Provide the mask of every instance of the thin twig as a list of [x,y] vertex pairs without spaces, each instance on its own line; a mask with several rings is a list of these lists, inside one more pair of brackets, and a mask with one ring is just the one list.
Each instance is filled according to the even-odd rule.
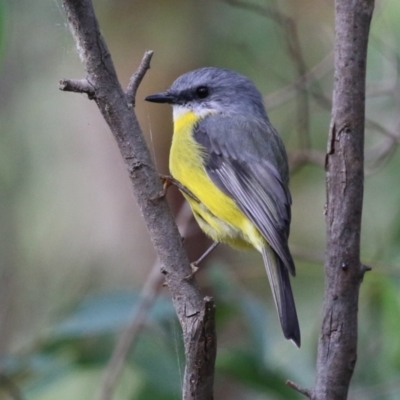
[[109,361],[103,376],[100,392],[98,400],[111,400],[118,381],[123,371],[124,366],[129,353],[135,345],[137,341],[140,332],[148,316],[148,314],[155,301],[160,288],[164,279],[163,275],[160,272],[160,267],[157,262],[153,267],[145,283],[141,293],[131,321],[122,332]]
[[371,84],[367,87],[366,94],[368,98],[377,97],[390,96],[388,97],[393,96],[398,93],[399,93],[399,85],[397,82],[393,83],[392,81],[386,82],[387,81],[383,82],[380,82],[376,84]]
[[289,154],[288,158],[290,173],[293,174],[299,170],[303,166],[307,164],[312,164],[324,168],[325,166],[325,158],[326,154],[325,153],[309,149],[311,150],[301,150],[295,151]]
[[126,94],[128,100],[128,104],[134,107],[135,105],[135,99],[138,88],[148,69],[150,69],[150,63],[153,55],[153,51],[147,50],[144,54],[140,65],[136,72],[132,76],[127,87]]
[[75,80],[68,79],[64,79],[59,81],[59,89],[63,91],[67,91],[72,92],[87,94],[90,100],[94,99],[95,95],[95,91],[93,86],[89,83],[87,79]]
[[[269,18],[280,26],[284,33],[287,51],[292,61],[296,71],[296,79],[300,80],[307,72],[307,67],[304,59],[296,23],[294,19],[282,13],[279,9],[240,0],[221,0],[232,6],[246,10],[263,17]],[[309,114],[309,103],[307,89],[303,83],[297,87],[298,93],[296,104],[297,122],[297,126],[300,148],[303,149],[309,149],[311,146]]]
[[308,398],[311,399],[311,391],[300,386],[294,382],[289,380],[287,380],[286,383],[287,386],[293,389],[302,394]]
[[[400,143],[400,125],[393,131],[386,128],[381,124],[367,117],[365,119],[365,125],[369,130],[373,130],[387,137],[381,141],[381,142],[371,149],[367,150],[366,155],[366,160],[370,165],[365,167],[365,176],[371,176],[380,170],[390,159],[394,155],[397,148]],[[322,93],[312,88],[309,91],[312,97],[316,100],[318,105],[327,110],[328,110],[332,107],[332,103],[330,99]],[[299,165],[295,165],[297,161],[292,161],[291,169],[292,167],[294,172],[298,166],[302,166],[309,161],[302,159],[301,150],[300,152]],[[309,154],[305,151],[306,159]],[[310,162],[315,164],[314,159]],[[316,164],[320,163],[316,160]]]
[[269,110],[276,108],[282,105],[293,98],[296,94],[301,86],[308,86],[314,82],[323,78],[328,72],[332,71],[333,67],[333,52],[330,52],[326,57],[300,77],[298,77],[295,81],[280,89],[264,97],[265,102]]
[[371,126],[376,129],[381,133],[383,133],[386,137],[378,144],[366,152],[366,159],[369,165],[365,169],[365,175],[369,176],[375,173],[381,169],[389,160],[392,157],[400,143],[400,119],[398,119],[397,125],[394,131],[391,131],[376,123]]
[[[296,71],[297,79],[301,79],[307,72],[307,67],[304,59],[296,23],[294,19],[284,15],[283,13],[279,12],[281,16],[281,26],[285,33],[286,45],[289,55],[291,58]],[[303,84],[298,86],[298,95],[296,100],[297,122],[297,128],[298,132],[300,149],[308,149],[311,147],[310,126],[310,117],[308,93],[307,87]]]
[[275,9],[267,6],[263,6],[253,3],[249,3],[245,1],[239,0],[220,0],[223,2],[232,6],[247,10],[257,14],[271,19],[279,24],[282,22],[282,14]]
[[11,379],[6,375],[2,373],[0,373],[0,388],[4,388],[8,393],[10,397],[14,400],[24,400],[24,398],[21,391],[18,386],[14,383],[12,379]]
[[365,122],[366,127],[370,129],[380,133],[395,141],[398,140],[398,135],[397,131],[393,132],[385,128],[384,126],[377,122],[367,118],[366,117]]

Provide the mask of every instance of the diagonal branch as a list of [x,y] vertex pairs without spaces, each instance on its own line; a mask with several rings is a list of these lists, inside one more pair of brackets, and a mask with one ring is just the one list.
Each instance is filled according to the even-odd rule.
[[[276,108],[295,97],[296,93],[303,87],[306,87],[310,93],[309,87],[332,71],[333,56],[333,52],[329,52],[321,61],[310,69],[303,75],[299,76],[295,81],[290,83],[284,87],[272,93],[265,96],[265,102],[269,110]],[[310,94],[313,95],[312,91]]]
[[[185,279],[191,272],[188,259],[182,245],[182,241],[162,192],[162,186],[152,161],[135,114],[129,102],[133,102],[123,91],[118,81],[114,66],[105,42],[101,35],[91,0],[63,0],[63,4],[79,55],[87,73],[86,80],[94,89],[95,94],[94,99],[101,113],[108,124],[117,142],[130,177],[135,197],[146,224],[168,286],[172,296],[173,303],[182,327],[186,361],[183,390],[183,400],[209,400],[213,397],[212,392],[216,343],[214,323],[214,306],[211,298],[204,299],[193,278]],[[146,67],[143,62],[136,76],[144,75]]]
[[[123,371],[128,354],[133,351],[140,333],[149,315],[149,313],[155,302],[164,281],[164,277],[160,272],[160,266],[156,260],[143,286],[138,303],[135,307],[131,318],[118,339],[110,359],[105,369],[98,397],[99,400],[112,400],[119,379]],[[193,215],[188,204],[184,202],[176,218],[177,224],[182,237],[186,239],[193,235],[193,229],[191,227],[193,219]]]
[[8,393],[9,397],[13,400],[24,400],[24,396],[23,396],[21,391],[18,386],[14,383],[12,379],[11,379],[6,375],[2,373],[0,373],[0,389],[2,388]]
[[135,345],[143,326],[152,307],[157,298],[159,290],[164,279],[160,272],[159,263],[155,263],[145,283],[141,292],[137,307],[135,307],[133,316],[130,320],[127,326],[122,332],[113,351],[112,355],[105,370],[98,398],[100,400],[111,400],[117,385],[119,379],[123,371],[128,354]]

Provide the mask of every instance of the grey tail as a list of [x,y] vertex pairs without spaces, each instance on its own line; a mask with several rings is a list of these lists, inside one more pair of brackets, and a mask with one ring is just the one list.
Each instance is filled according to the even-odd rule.
[[267,244],[262,248],[262,253],[273,296],[278,313],[283,333],[286,339],[291,340],[300,348],[301,343],[300,331],[295,304],[290,282],[288,270],[272,248]]

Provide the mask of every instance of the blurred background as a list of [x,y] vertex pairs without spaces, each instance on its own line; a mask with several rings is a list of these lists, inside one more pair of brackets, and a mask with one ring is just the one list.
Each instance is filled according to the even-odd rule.
[[[59,92],[59,79],[85,77],[64,16],[60,1],[0,0],[0,399],[97,399],[104,379],[104,371],[120,332],[132,317],[141,290],[156,261],[149,238],[133,197],[130,183],[114,139],[93,102],[83,95]],[[189,70],[208,65],[231,68],[250,77],[264,95],[270,118],[286,144],[292,169],[291,186],[293,205],[290,245],[296,261],[297,277],[292,280],[302,332],[302,346],[300,351],[282,337],[261,256],[255,252],[241,253],[221,245],[203,265],[197,277],[204,292],[214,296],[217,306],[218,351],[215,390],[215,399],[297,399],[298,394],[284,385],[287,378],[309,388],[313,385],[323,297],[323,260],[325,244],[325,179],[323,165],[329,124],[333,72],[334,8],[329,0],[198,0],[94,0],[97,17],[124,88],[147,48],[155,51],[151,67],[138,91],[136,111],[158,170],[167,174],[172,127],[170,107],[144,103],[144,96],[167,88],[176,77]],[[400,154],[396,148],[400,140],[400,23],[400,3],[396,0],[377,1],[370,37],[367,85],[366,171],[362,239],[362,262],[372,267],[362,284],[359,320],[359,357],[349,399],[398,399],[400,390],[400,175]],[[180,330],[166,288],[161,289],[130,352],[113,399],[179,399],[184,365]],[[192,261],[210,244],[191,223],[186,243]],[[173,187],[168,195],[172,210],[179,214],[182,198]]]

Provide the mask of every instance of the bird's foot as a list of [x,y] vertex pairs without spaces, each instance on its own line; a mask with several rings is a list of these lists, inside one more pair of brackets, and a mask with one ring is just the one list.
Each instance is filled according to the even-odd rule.
[[178,181],[170,175],[166,175],[160,174],[160,178],[163,185],[164,196],[166,193],[168,188],[172,185],[176,186],[178,189],[192,199],[199,203],[200,203],[199,199],[188,189],[184,186]]
[[183,279],[188,280],[192,278],[198,272],[200,268],[198,266],[198,262],[196,261],[192,263],[190,263],[191,270],[192,272]]

